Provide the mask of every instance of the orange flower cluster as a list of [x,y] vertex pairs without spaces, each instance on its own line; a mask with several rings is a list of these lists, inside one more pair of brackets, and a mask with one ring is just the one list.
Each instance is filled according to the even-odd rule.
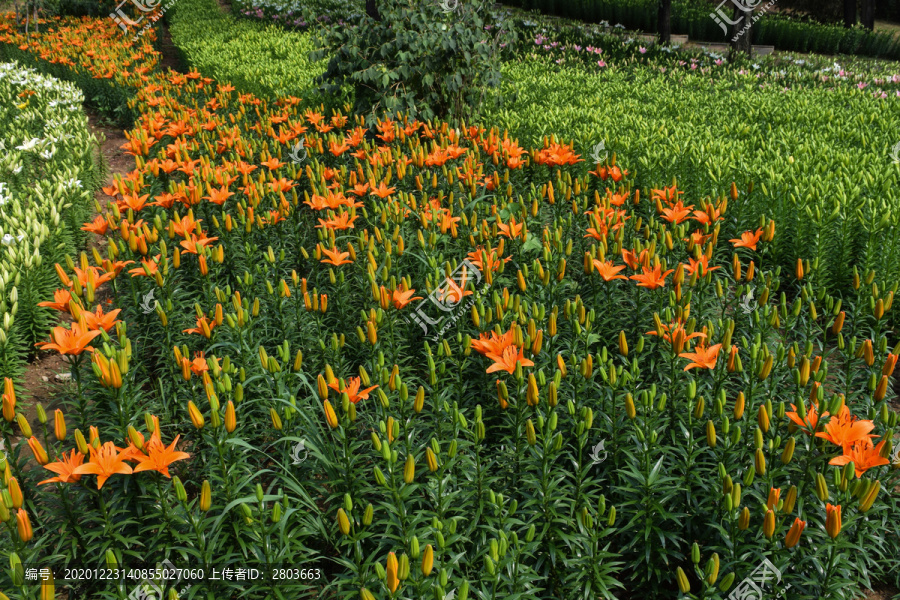
[[[39,463],[57,476],[39,482],[39,485],[51,483],[74,483],[80,480],[83,475],[97,475],[97,488],[101,489],[110,477],[117,474],[128,475],[143,471],[156,471],[168,478],[171,477],[168,468],[174,462],[191,458],[189,453],[174,450],[181,436],[176,437],[168,447],[164,445],[160,437],[158,420],[154,417],[155,428],[146,442],[140,433],[134,432],[135,440],[130,441],[128,448],[119,448],[112,441],[100,443],[96,428],[91,427],[91,444],[62,453],[58,461],[50,462],[46,459],[46,453],[37,439],[33,437],[29,440],[29,444]],[[136,466],[132,467],[128,462],[136,462]],[[83,461],[89,453],[88,463]]]

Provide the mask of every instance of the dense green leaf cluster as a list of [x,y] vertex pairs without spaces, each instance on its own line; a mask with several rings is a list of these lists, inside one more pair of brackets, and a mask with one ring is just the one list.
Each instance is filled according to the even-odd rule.
[[323,78],[333,91],[335,85],[352,85],[355,91],[355,111],[369,115],[370,121],[383,112],[406,112],[423,120],[439,116],[471,117],[478,114],[489,90],[499,85],[502,48],[516,39],[506,23],[491,21],[484,1],[464,0],[449,2],[406,0],[389,0],[378,3],[379,20],[367,15],[343,26],[327,28],[323,48],[316,56],[330,59]]

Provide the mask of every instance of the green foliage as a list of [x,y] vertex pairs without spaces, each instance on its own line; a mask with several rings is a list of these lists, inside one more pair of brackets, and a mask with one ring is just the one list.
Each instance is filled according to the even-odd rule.
[[347,25],[328,28],[324,36],[324,48],[315,55],[319,58],[330,57],[323,80],[329,83],[328,89],[347,84],[355,86],[355,111],[367,114],[370,122],[383,112],[405,112],[422,119],[451,115],[468,119],[477,114],[489,90],[499,85],[502,46],[514,41],[514,34],[503,29],[506,24],[488,22],[485,3],[477,0],[463,0],[454,4],[455,10],[446,12],[437,1],[387,0],[378,4],[381,21],[367,15]]
[[52,299],[57,281],[53,265],[78,248],[84,237],[81,227],[92,211],[92,192],[99,187],[104,173],[97,156],[98,142],[88,129],[87,119],[81,110],[82,94],[74,85],[43,76],[16,63],[2,63],[0,69],[0,204],[0,310],[3,316],[0,334],[0,377],[18,377],[23,370],[25,357],[34,354],[34,343],[43,340],[56,320],[52,310],[37,305]]
[[215,0],[180,0],[166,13],[173,41],[183,55],[186,65],[220,81],[228,81],[244,90],[269,99],[292,95],[302,97],[311,103],[326,102],[330,105],[344,104],[339,94],[326,98],[315,94],[314,79],[321,74],[325,66],[324,62],[312,61],[308,58],[314,47],[312,33],[287,32],[276,26],[267,26],[223,13]]
[[[525,143],[535,143],[553,132],[566,131],[585,157],[599,141],[633,171],[639,187],[676,177],[680,188],[695,197],[723,195],[735,180],[742,194],[735,209],[748,225],[765,213],[776,220],[780,232],[776,255],[780,264],[789,269],[798,256],[818,260],[822,280],[833,290],[849,285],[848,264],[864,270],[875,268],[890,279],[900,277],[900,201],[895,193],[900,171],[889,155],[900,125],[893,98],[873,99],[868,90],[859,90],[851,81],[839,88],[826,87],[812,78],[796,80],[780,75],[781,65],[742,71],[715,66],[707,56],[696,71],[672,63],[664,74],[653,64],[598,69],[596,65],[567,64],[550,71],[546,59],[539,57],[505,65],[503,95],[512,99],[506,108],[488,110],[485,117]],[[756,74],[771,73],[761,80]],[[851,172],[866,175],[853,178]]]

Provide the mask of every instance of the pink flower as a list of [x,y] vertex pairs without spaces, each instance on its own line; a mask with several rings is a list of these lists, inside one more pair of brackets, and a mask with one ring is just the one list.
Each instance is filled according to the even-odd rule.
[[645,54],[647,52],[647,48],[645,47],[639,47],[639,51],[641,54]]
[[716,66],[721,66],[723,63],[722,59],[718,59],[714,61],[714,64],[718,65]]
[[863,89],[869,85],[864,82],[859,82],[857,85],[858,89],[862,90]]
[[597,62],[598,66],[602,68],[607,66],[605,62],[601,60]]

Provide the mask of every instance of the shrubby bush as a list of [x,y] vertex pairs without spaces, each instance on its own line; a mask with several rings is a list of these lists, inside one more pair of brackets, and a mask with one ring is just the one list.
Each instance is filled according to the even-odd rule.
[[460,118],[471,118],[476,115],[492,89],[499,85],[502,50],[515,40],[515,33],[507,28],[507,23],[490,21],[486,5],[478,0],[460,0],[445,4],[456,8],[446,11],[437,0],[424,2],[416,0],[386,0],[378,3],[379,20],[366,15],[343,26],[329,28],[324,32],[323,49],[316,54],[317,58],[328,58],[328,66],[322,78],[328,84],[326,89],[334,90],[336,85],[352,85],[355,92],[355,111],[367,114],[370,122],[383,111],[391,113],[402,111],[421,119],[450,115]]

